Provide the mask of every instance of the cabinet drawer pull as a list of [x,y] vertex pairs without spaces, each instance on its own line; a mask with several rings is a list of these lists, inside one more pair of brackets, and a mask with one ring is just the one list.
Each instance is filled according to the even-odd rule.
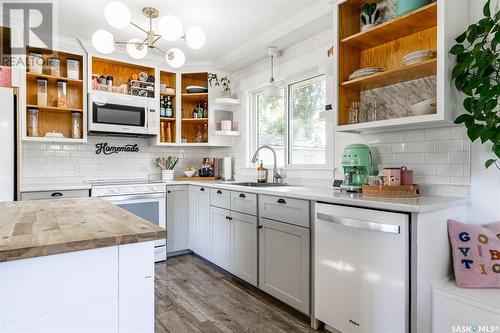
[[246,198],[246,195],[242,193],[238,196],[241,198]]
[[51,197],[61,197],[64,195],[60,192],[55,192],[51,194]]
[[221,190],[217,190],[217,194],[222,194],[222,191]]
[[230,221],[234,218],[227,216],[226,215],[226,219]]
[[282,204],[286,204],[286,201],[283,199],[281,198],[277,200],[277,203]]
[[263,227],[264,226],[260,225],[259,224],[258,229],[262,229]]
[[204,188],[200,188],[200,191],[205,191],[205,189]]

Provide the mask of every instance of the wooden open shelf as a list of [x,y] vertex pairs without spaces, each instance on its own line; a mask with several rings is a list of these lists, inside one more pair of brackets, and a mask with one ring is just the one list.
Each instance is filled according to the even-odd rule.
[[175,122],[176,120],[176,118],[170,117],[160,117],[160,121],[171,122]]
[[[119,86],[123,84],[128,84],[129,80],[135,74],[139,75],[140,71],[153,76],[155,75],[155,69],[150,67],[143,66],[134,64],[96,57],[92,57],[92,65],[91,74],[109,76],[113,76],[113,86]],[[130,89],[126,90],[130,93]]]
[[162,92],[161,91],[160,96],[165,96],[176,97],[176,94],[174,93],[168,93]]
[[[160,92],[160,99],[164,99],[166,101],[169,96],[172,104],[173,113],[171,117],[160,117],[160,128],[159,139],[160,143],[172,144],[176,143],[176,109],[176,94]],[[176,89],[176,85],[177,81],[176,77],[176,73],[163,71],[160,71],[160,84],[162,83],[166,84],[167,88],[171,88]],[[167,124],[170,124],[171,132],[171,142],[164,141],[166,140]],[[165,136],[163,139],[161,136],[161,126],[164,126],[165,130]],[[158,105],[158,109],[160,110],[160,105]]]
[[352,46],[362,50],[377,46],[426,29],[437,26],[437,3],[435,2],[409,13],[374,27],[368,30],[357,33],[341,40],[340,44]]
[[[348,125],[348,111],[352,102],[356,102],[362,99],[362,92],[369,90],[393,85],[435,75],[437,74],[437,60],[433,59],[412,65],[404,66],[402,60],[404,56],[412,52],[422,50],[429,50],[437,52],[437,3],[432,3],[400,17],[392,19],[369,30],[360,32],[360,21],[359,17],[362,5],[370,1],[362,0],[348,0],[339,5],[338,22],[338,82],[339,86],[338,103],[338,126]],[[348,76],[358,69],[367,67],[382,67],[385,71],[348,81]],[[394,99],[398,96],[379,96],[378,99]]]
[[184,118],[183,117],[182,122],[191,123],[204,123],[208,122],[208,118]]
[[69,84],[83,84],[83,80],[79,79],[71,79],[66,77],[49,75],[47,74],[40,74],[28,72],[26,74],[28,79],[29,78],[34,78],[36,81],[36,78],[46,78],[49,82],[54,81],[61,81],[59,80],[65,81]]
[[37,108],[42,111],[44,110],[62,112],[83,112],[83,109],[69,108],[62,108],[50,106],[40,106],[32,104],[29,104],[25,106],[28,108]]
[[187,86],[197,86],[208,87],[208,72],[203,72],[201,73],[186,73],[181,75],[182,121],[181,125],[182,131],[182,138],[186,138],[188,143],[194,143],[197,132],[200,130],[203,135],[208,134],[208,118],[192,118],[192,112],[197,106],[199,102],[208,104],[208,93],[187,93],[186,90]]
[[340,86],[361,91],[363,91],[383,87],[399,83],[436,75],[437,69],[437,59],[431,59],[420,63],[414,64],[383,72],[343,82]]
[[[33,141],[39,140],[44,141],[59,139],[59,141],[72,142],[81,142],[85,136],[83,123],[85,118],[84,111],[83,62],[84,60],[82,55],[73,54],[38,48],[27,47],[27,55],[31,52],[38,52],[43,55],[44,63],[42,67],[42,74],[37,74],[29,71],[29,66],[26,73],[26,108],[25,112],[26,130],[28,121],[27,108],[36,108],[39,110],[38,117],[39,128],[38,126],[39,137],[27,137],[26,139]],[[38,95],[37,82],[37,78],[42,78],[47,79],[48,83],[47,88],[47,106],[38,106],[37,95]],[[72,120],[71,113],[75,111],[82,113],[80,127],[82,131],[82,137],[79,139],[71,139],[71,128]],[[67,58],[77,59],[80,63],[79,71],[80,75],[79,79],[67,79]],[[57,82],[59,80],[67,82],[66,91],[66,108],[61,108],[57,106]],[[50,74],[50,69],[47,64],[50,57],[55,57],[60,58],[60,76],[54,76]],[[54,131],[62,133],[65,138],[45,138],[45,133]]]

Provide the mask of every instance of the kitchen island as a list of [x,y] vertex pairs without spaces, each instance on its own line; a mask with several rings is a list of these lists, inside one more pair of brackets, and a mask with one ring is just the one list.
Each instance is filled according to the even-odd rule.
[[166,231],[120,208],[97,198],[44,200],[4,203],[0,205],[0,332],[154,332],[154,241],[166,237]]

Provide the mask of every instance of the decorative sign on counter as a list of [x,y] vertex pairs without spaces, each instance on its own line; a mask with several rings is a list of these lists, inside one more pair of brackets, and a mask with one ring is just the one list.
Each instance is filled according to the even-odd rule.
[[107,144],[109,143],[104,142],[102,143],[98,143],[94,146],[96,146],[96,154],[98,155],[102,153],[102,154],[107,155],[115,154],[123,152],[129,152],[136,153],[140,150],[137,144],[130,144],[122,146],[111,146]]

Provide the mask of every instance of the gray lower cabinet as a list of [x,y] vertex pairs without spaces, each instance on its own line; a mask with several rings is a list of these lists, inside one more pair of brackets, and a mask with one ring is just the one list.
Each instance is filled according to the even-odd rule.
[[167,254],[171,254],[174,252],[187,250],[189,247],[189,193],[188,186],[185,185],[167,186],[167,232],[168,230],[167,239]]
[[193,214],[191,223],[195,230],[193,234],[195,239],[194,242],[195,248],[192,250],[203,258],[210,260],[210,193],[208,188],[202,187],[193,187],[194,192],[192,196],[196,202],[196,210]]
[[210,257],[212,262],[224,269],[230,271],[231,259],[230,257],[231,253],[231,214],[230,210],[212,206],[210,209],[211,237],[210,245],[211,243]]
[[310,229],[290,224],[267,219],[261,217],[259,229],[259,288],[280,300],[306,314],[310,314]]
[[253,215],[243,214],[231,211],[231,273],[256,286],[257,284],[257,264],[258,260],[257,235],[257,217]]

